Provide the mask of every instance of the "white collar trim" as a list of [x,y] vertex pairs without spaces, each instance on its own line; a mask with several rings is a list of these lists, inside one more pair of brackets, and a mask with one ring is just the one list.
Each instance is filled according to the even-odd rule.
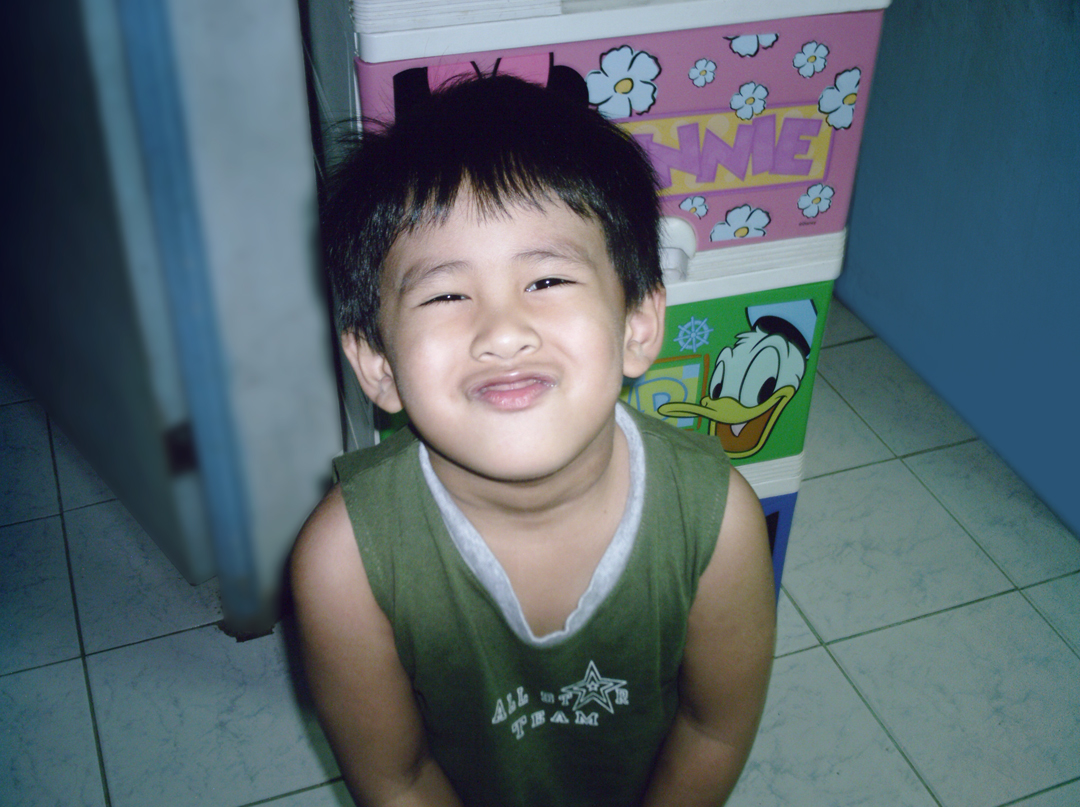
[[632,418],[620,405],[616,405],[616,421],[626,438],[629,450],[630,488],[624,513],[615,533],[597,566],[587,588],[562,629],[537,638],[529,626],[506,572],[479,533],[452,499],[432,468],[428,452],[422,441],[419,446],[420,461],[423,475],[439,509],[452,541],[468,567],[496,602],[509,626],[523,642],[538,647],[552,646],[571,636],[587,622],[614,588],[626,566],[640,525],[645,489],[645,457],[640,433]]

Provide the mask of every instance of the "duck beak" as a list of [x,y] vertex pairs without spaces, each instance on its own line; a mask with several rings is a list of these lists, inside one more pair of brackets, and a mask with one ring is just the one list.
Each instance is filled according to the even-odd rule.
[[769,399],[755,407],[746,407],[733,398],[702,398],[699,404],[688,402],[673,402],[664,404],[657,409],[658,414],[667,417],[701,417],[709,421],[709,433],[719,438],[725,450],[732,459],[746,458],[760,451],[770,435],[781,412],[794,395],[797,388],[786,386],[775,391]]

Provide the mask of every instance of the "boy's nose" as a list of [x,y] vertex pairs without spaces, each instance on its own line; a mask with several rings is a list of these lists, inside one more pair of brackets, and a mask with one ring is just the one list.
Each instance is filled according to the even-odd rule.
[[472,349],[473,357],[479,359],[489,358],[512,359],[523,353],[531,352],[540,346],[540,337],[529,317],[518,306],[506,305],[478,314]]

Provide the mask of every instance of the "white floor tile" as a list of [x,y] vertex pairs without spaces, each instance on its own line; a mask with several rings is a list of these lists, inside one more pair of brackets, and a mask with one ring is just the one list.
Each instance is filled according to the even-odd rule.
[[802,617],[795,608],[786,592],[781,590],[777,606],[777,637],[776,656],[786,655],[817,646],[819,642]]
[[822,342],[822,347],[827,347],[873,336],[872,331],[852,312],[838,299],[834,297],[831,301]]
[[974,434],[958,415],[946,404],[890,349],[878,338],[822,349],[817,370],[840,395],[866,422],[891,450],[900,455],[951,444],[972,438]]
[[807,481],[801,485],[785,567],[784,586],[815,629],[827,641],[895,623],[1007,590],[1013,587],[957,523],[898,459],[885,463]]
[[891,807],[933,807],[934,801],[854,690],[823,649],[814,649],[776,660],[762,724],[747,767],[727,807],[845,807],[887,805]]
[[1080,776],[1080,661],[1017,591],[985,601],[833,645],[831,650],[945,807],[992,807]]
[[63,805],[84,805],[88,807],[105,804],[82,663],[76,660],[0,677],[0,768],[3,772],[2,787],[4,804],[29,807]]
[[0,528],[0,675],[78,657],[80,653],[63,533],[59,516]]
[[805,448],[806,463],[804,475],[806,479],[893,458],[893,454],[865,423],[839,396],[823,378],[819,377],[815,383],[808,421]]
[[69,512],[66,517],[78,609],[86,652],[90,653],[214,622],[222,618],[215,580],[194,588],[186,581],[118,501],[112,501]]
[[154,803],[174,807],[233,807],[328,782],[339,775],[313,712],[298,705],[283,640],[276,634],[240,644],[211,626],[91,656],[87,660],[111,800],[114,807],[143,807]]
[[66,511],[114,499],[114,494],[82,456],[56,424],[52,422],[51,427],[56,463],[57,476],[63,507]]
[[0,525],[54,515],[60,512],[45,413],[36,402],[28,401],[0,407]]
[[266,807],[355,807],[355,804],[342,781],[306,791],[266,802]]
[[1080,569],[1080,543],[1023,482],[981,440],[908,458],[904,461],[927,485],[1013,580],[1019,586],[1025,586]]
[[1073,575],[1045,583],[1026,589],[1025,593],[1043,615],[1076,651],[1080,654],[1080,574]]

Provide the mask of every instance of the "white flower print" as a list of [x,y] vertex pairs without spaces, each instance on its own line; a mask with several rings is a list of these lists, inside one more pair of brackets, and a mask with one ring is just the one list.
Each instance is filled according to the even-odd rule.
[[586,80],[589,96],[589,103],[598,105],[599,112],[609,119],[629,117],[632,112],[645,113],[655,103],[657,89],[653,81],[660,73],[660,65],[654,57],[643,51],[636,51],[627,44],[601,55],[601,69],[588,73]]
[[837,75],[834,86],[828,87],[821,94],[818,105],[819,111],[825,114],[827,123],[835,129],[845,129],[851,126],[853,119],[861,72],[860,68],[852,68]]
[[739,119],[748,120],[764,111],[766,104],[765,100],[768,94],[768,89],[764,86],[751,81],[744,84],[740,87],[739,92],[733,95],[730,104],[730,108],[735,111]]
[[834,192],[833,188],[823,184],[816,184],[809,187],[805,194],[800,197],[797,205],[806,218],[813,218],[829,209]]
[[794,56],[793,65],[804,78],[810,78],[825,68],[829,51],[828,47],[815,41],[811,41],[804,44],[801,51]]
[[732,37],[724,37],[730,41],[731,50],[742,57],[753,57],[758,53],[759,48],[764,49],[770,48],[778,39],[778,34],[762,34],[760,35],[743,35]]
[[748,203],[728,211],[724,222],[716,224],[710,232],[710,241],[722,241],[761,237],[767,233],[765,229],[772,219],[767,212],[758,208],[752,208]]
[[714,80],[715,76],[716,65],[713,61],[703,58],[696,61],[694,65],[689,72],[689,77],[695,86],[699,87],[703,87]]
[[699,219],[705,216],[709,210],[705,199],[701,196],[695,196],[684,199],[680,204],[680,209],[693,214]]

